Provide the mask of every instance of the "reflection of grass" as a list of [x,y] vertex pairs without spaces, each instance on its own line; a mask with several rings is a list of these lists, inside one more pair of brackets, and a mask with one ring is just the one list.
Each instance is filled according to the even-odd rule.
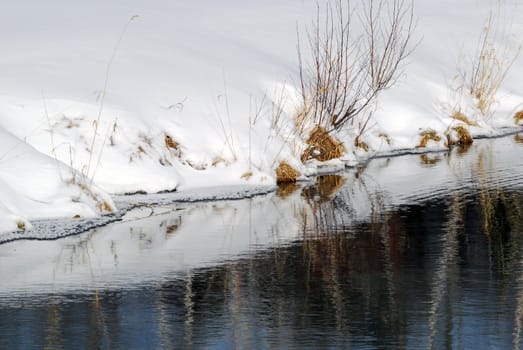
[[441,161],[441,157],[437,156],[430,157],[426,154],[422,154],[421,156],[420,154],[420,160],[422,164],[427,165],[434,165],[440,162]]
[[464,230],[465,221],[464,218],[464,212],[465,208],[464,201],[460,194],[454,193],[451,198],[452,202],[447,208],[447,220],[444,225],[441,239],[442,247],[442,251],[435,264],[435,273],[430,294],[430,306],[428,323],[430,331],[429,344],[429,348],[433,348],[438,330],[437,324],[439,319],[442,314],[441,308],[450,293],[449,289],[453,286],[451,279],[454,274],[457,267],[456,261],[459,253],[458,247],[459,243],[458,237]]
[[332,198],[340,189],[345,183],[343,176],[333,174],[335,175],[324,175],[318,177],[315,185],[304,188],[301,195],[309,201],[327,202],[331,200]]
[[459,145],[456,149],[456,151],[458,155],[462,155],[467,153],[471,147],[471,144],[461,144],[463,145]]
[[511,271],[517,271],[513,266],[507,266],[507,263],[512,263],[517,260],[515,257],[521,255],[523,251],[523,237],[520,233],[521,227],[523,227],[523,211],[521,197],[518,193],[505,188],[489,189],[490,177],[488,175],[492,169],[492,165],[488,163],[484,156],[479,156],[478,174],[480,187],[478,204],[481,211],[481,217],[483,225],[483,229],[488,241],[489,256],[491,265],[499,271],[501,275],[508,278]]
[[317,186],[320,196],[327,198],[331,197],[345,184],[345,180],[342,176],[338,175],[326,175],[324,176],[320,176],[317,181]]
[[288,197],[294,193],[298,188],[297,184],[293,182],[287,182],[285,183],[281,183],[278,185],[277,194],[280,198],[284,199]]

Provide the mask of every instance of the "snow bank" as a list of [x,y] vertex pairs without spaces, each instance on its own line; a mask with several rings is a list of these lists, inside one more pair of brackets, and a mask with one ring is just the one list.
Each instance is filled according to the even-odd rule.
[[[200,0],[188,2],[167,0],[110,2],[95,0],[83,5],[60,0],[38,1],[24,0],[6,6],[0,15],[0,43],[5,49],[0,59],[0,130],[5,151],[21,146],[43,162],[41,167],[16,168],[3,161],[0,166],[0,177],[12,179],[2,182],[1,220],[6,231],[15,228],[17,222],[47,216],[88,216],[96,213],[87,197],[70,206],[74,188],[57,173],[71,173],[64,164],[82,172],[105,192],[115,194],[188,190],[219,186],[272,186],[275,182],[274,170],[282,159],[306,175],[340,165],[302,164],[299,158],[305,142],[295,134],[293,119],[297,109],[296,95],[298,76],[296,27],[303,33],[315,18],[316,2],[299,0],[253,2]],[[465,63],[469,53],[475,52],[478,40],[491,8],[497,12],[500,29],[499,42],[517,47],[522,26],[514,20],[523,14],[523,5],[513,2],[467,0],[459,1],[442,0],[437,2],[415,1],[416,28],[413,39],[417,44],[395,86],[379,97],[371,127],[360,137],[369,147],[367,153],[353,147],[356,132],[352,129],[337,133],[349,150],[343,161],[353,163],[379,153],[417,147],[421,130],[432,130],[441,135],[457,122],[449,117],[457,99],[454,80],[460,56]],[[523,95],[518,78],[523,72],[523,62],[518,58],[502,87],[492,117],[479,117],[466,96],[459,101],[459,108],[480,126],[470,129],[473,135],[496,135],[503,127],[514,127],[513,113],[523,104]],[[49,188],[48,193],[35,197],[32,181],[39,177],[39,188]],[[443,149],[446,141],[443,137],[439,142],[429,141],[428,149]],[[97,190],[96,195],[108,202],[107,196]],[[43,201],[27,204],[28,197]],[[44,159],[35,149],[51,158]]]
[[33,219],[59,217],[93,217],[105,212],[113,212],[116,208],[111,198],[107,194],[85,181],[79,173],[56,160],[42,154],[10,134],[0,129],[0,149],[4,150],[0,158],[0,190],[2,194],[0,198],[0,223],[3,231],[9,231],[32,228],[27,218]]

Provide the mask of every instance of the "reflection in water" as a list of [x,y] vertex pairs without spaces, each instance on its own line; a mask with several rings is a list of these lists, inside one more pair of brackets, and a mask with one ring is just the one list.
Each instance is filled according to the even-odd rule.
[[441,156],[437,155],[422,154],[421,156],[420,154],[420,161],[424,164],[428,166],[434,165],[441,161],[442,160]]
[[298,185],[294,182],[282,182],[278,187],[277,191],[277,195],[283,199],[288,197],[293,194],[297,189],[298,191]]
[[0,292],[0,348],[123,348],[374,348],[417,349],[520,348],[523,317],[523,202],[522,160],[513,149],[513,137],[504,140],[478,142],[465,153],[455,151],[428,165],[418,156],[374,160],[365,168],[318,178],[316,184],[282,188],[275,194],[243,200],[176,205],[135,210],[123,222],[76,237],[50,242],[15,242],[0,246],[0,275],[4,280]]

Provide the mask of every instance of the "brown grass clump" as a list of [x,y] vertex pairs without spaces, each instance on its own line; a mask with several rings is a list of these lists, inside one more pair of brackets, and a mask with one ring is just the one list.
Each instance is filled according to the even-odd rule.
[[171,234],[175,232],[178,228],[178,226],[176,225],[171,225],[166,227],[166,234]]
[[421,139],[418,145],[419,148],[425,148],[430,140],[432,140],[436,142],[440,142],[441,141],[441,137],[437,135],[435,131],[431,130],[425,130],[420,133]]
[[380,133],[378,136],[384,139],[387,144],[390,145],[391,145],[392,142],[388,134],[384,133]]
[[449,146],[456,145],[469,145],[473,143],[473,139],[468,130],[463,126],[457,126],[452,128],[452,130],[456,132],[457,140],[452,140],[449,135],[447,136],[448,140],[448,144]]
[[299,173],[287,163],[282,161],[283,162],[280,162],[279,166],[276,170],[276,179],[278,184],[282,183],[295,182],[296,182],[296,180],[299,175]]
[[107,212],[111,212],[113,211],[111,206],[105,201],[101,202],[99,202],[97,203],[97,207],[100,213]]
[[316,126],[312,131],[307,141],[306,141],[309,146],[301,156],[301,161],[304,162],[310,159],[315,159],[321,161],[327,161],[341,157],[346,151],[346,150],[342,143],[333,138],[330,134],[326,132],[324,128],[320,126]]
[[253,175],[252,171],[248,171],[246,172],[239,177],[246,180],[249,180]]
[[86,194],[92,198],[96,203],[96,206],[100,213],[107,212],[113,212],[113,207],[106,201],[101,199],[95,194],[92,191],[86,184],[79,184],[79,188]]
[[26,227],[25,221],[24,223],[22,220],[17,220],[16,223],[18,229],[21,230],[25,231]]
[[514,116],[515,124],[521,124],[519,123],[523,121],[523,109],[522,111],[518,111]]
[[165,146],[172,149],[177,150],[179,146],[179,143],[172,139],[171,136],[167,135],[166,135],[164,140],[165,142]]
[[358,148],[360,148],[366,152],[368,152],[369,148],[369,146],[364,142],[359,140],[359,137],[357,137],[354,141],[354,146]]
[[218,156],[214,158],[213,159],[211,164],[214,168],[215,167],[219,164],[222,163],[226,165],[229,163],[223,158],[224,157]]
[[460,112],[456,112],[451,118],[455,120],[456,120],[460,121],[469,126],[479,126],[477,123],[473,122],[470,121],[464,114]]

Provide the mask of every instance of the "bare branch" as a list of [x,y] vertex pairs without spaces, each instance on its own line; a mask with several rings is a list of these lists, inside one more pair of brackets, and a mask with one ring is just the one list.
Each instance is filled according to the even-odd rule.
[[332,0],[322,9],[318,4],[315,22],[307,36],[311,56],[306,67],[303,61],[303,53],[298,42],[298,52],[301,94],[303,101],[303,111],[298,121],[300,131],[308,122],[309,126],[320,125],[329,132],[341,129],[356,116],[366,111],[375,101],[380,92],[392,86],[398,77],[405,58],[411,53],[409,46],[414,26],[412,0],[395,0],[361,1],[359,17],[363,26],[363,32],[357,35],[353,34],[353,18],[356,10],[352,8],[349,0]]

